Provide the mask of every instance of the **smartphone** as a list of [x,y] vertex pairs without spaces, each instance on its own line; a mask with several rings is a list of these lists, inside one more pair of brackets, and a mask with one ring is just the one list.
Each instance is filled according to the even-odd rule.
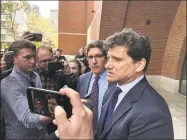
[[41,42],[42,40],[42,34],[40,33],[33,33],[34,36],[33,41]]
[[5,63],[6,61],[6,64],[12,64],[13,62],[14,56],[14,52],[13,51],[9,51],[4,54],[5,57],[4,58]]
[[48,71],[51,72],[58,70],[60,70],[64,68],[63,62],[48,62]]
[[62,107],[66,111],[68,119],[72,114],[72,106],[70,102],[70,100],[67,96],[63,95],[62,96],[59,92],[50,90],[43,89],[32,87],[28,87],[27,90],[27,95],[29,106],[30,109],[32,113],[34,113],[46,116],[53,118],[54,118],[54,111],[56,106],[58,105]]

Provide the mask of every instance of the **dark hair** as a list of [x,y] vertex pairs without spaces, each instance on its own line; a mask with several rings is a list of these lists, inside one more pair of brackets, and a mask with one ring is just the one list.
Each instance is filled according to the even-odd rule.
[[80,62],[81,64],[81,62],[85,65],[86,69],[85,73],[89,72],[90,70],[88,63],[86,59],[76,59]]
[[35,98],[35,104],[38,100],[40,102],[42,101],[38,98]]
[[48,94],[47,97],[48,100],[53,98],[57,100],[57,96],[56,95]]
[[56,51],[62,52],[62,49],[58,48]]
[[38,52],[41,50],[46,50],[50,52],[50,54],[51,52],[53,56],[53,51],[51,47],[47,45],[41,44],[40,47],[37,48],[36,53],[38,57]]
[[87,46],[87,52],[86,52],[88,56],[89,49],[90,50],[92,48],[96,48],[100,49],[104,56],[106,57],[107,55],[107,49],[105,44],[104,41],[100,40],[93,40],[95,41],[91,41]]
[[137,33],[131,29],[124,28],[122,32],[120,32],[116,33],[111,36],[108,37],[105,42],[107,47],[108,48],[112,48],[117,46],[121,46],[129,48],[128,49],[127,53],[134,61],[138,61],[143,58],[146,60],[146,64],[144,69],[144,73],[146,71],[150,60],[151,55],[151,51],[150,42],[147,36],[142,35],[144,34]]
[[26,49],[24,48],[29,49],[33,49],[31,50],[36,51],[36,47],[31,41],[24,39],[19,39],[21,40],[16,40],[10,44],[8,51],[13,51],[15,54],[16,56],[21,49]]
[[81,74],[81,64],[78,60],[74,59],[68,62],[73,62],[77,64],[78,68],[78,76],[77,74],[78,78]]

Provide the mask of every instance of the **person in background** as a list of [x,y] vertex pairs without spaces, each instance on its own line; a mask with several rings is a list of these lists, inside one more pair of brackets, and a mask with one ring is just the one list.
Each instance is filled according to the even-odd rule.
[[103,102],[104,102],[103,98],[107,89],[112,85],[108,83],[107,78],[107,72],[105,68],[105,65],[107,61],[107,52],[104,41],[100,40],[94,40],[88,44],[87,55],[88,62],[90,67],[91,71],[87,73],[80,76],[78,80],[77,90],[80,94],[80,96],[82,99],[86,99],[88,102],[86,104],[93,112],[94,116],[93,119],[93,123],[94,135],[97,135],[97,124],[100,117],[101,110]]
[[0,65],[0,70],[1,72],[5,70],[6,68],[6,63],[4,59],[4,55],[2,55]]
[[80,60],[79,61],[81,64],[81,74],[84,74],[91,71],[90,70],[88,63],[86,59],[85,60],[79,59],[76,60]]
[[42,87],[45,89],[53,90],[58,91],[65,85],[74,89],[75,89],[77,82],[75,79],[76,75],[73,74],[70,69],[69,65],[64,62],[62,70],[53,71],[49,72],[48,69],[48,62],[52,62],[54,60],[53,57],[53,53],[52,48],[46,45],[42,45],[38,48],[37,49],[37,67],[35,68],[35,72],[37,72],[40,76],[42,83]]
[[[38,48],[37,49],[37,66],[35,69],[35,73],[36,71],[39,75],[41,79],[42,83],[42,88],[45,89],[51,90],[58,91],[66,85],[67,86],[75,90],[77,89],[77,76],[71,72],[70,68],[66,61],[63,64],[63,69],[50,72],[48,70],[48,62],[52,62],[53,60],[53,53],[52,48],[46,45],[42,45]],[[50,122],[47,126],[48,134],[56,130],[56,126],[55,126],[51,123]]]
[[41,100],[37,98],[35,98],[35,110],[37,113],[44,114],[44,110],[42,106]]
[[74,73],[77,77],[78,78],[81,74],[81,65],[79,61],[74,59],[74,60],[69,61],[68,63],[73,74]]
[[80,59],[85,60],[86,58],[85,51],[84,53],[84,48],[82,46],[79,50],[79,54],[75,56],[74,60],[75,59]]
[[62,49],[58,48],[55,53],[54,60],[56,62],[64,62],[68,60],[64,57],[66,56],[62,56]]
[[1,81],[1,100],[3,113],[5,120],[6,139],[35,139],[42,138],[46,133],[46,128],[45,124],[49,123],[51,120],[50,118],[40,115],[32,113],[30,111],[28,103],[27,94],[27,89],[29,86],[33,86],[38,88],[42,87],[40,78],[38,74],[34,72],[34,70],[36,62],[36,46],[31,42],[27,40],[23,39],[19,40],[17,40],[11,43],[9,49],[9,51],[13,51],[15,55],[14,56],[14,66],[12,72],[6,77]]
[[87,56],[87,52],[88,46],[87,45],[83,48],[84,50],[84,55]]

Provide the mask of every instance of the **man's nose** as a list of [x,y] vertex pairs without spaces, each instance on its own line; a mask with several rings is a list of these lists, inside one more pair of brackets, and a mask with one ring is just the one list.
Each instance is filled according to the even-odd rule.
[[35,63],[36,61],[35,57],[31,57],[30,60],[31,63]]
[[97,61],[95,57],[93,57],[92,60],[93,63],[96,63]]
[[107,69],[112,68],[112,66],[110,62],[108,61],[105,65],[106,70]]

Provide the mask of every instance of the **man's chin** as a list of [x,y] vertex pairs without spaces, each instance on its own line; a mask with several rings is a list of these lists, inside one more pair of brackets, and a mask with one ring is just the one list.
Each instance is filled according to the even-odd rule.
[[117,80],[115,78],[107,76],[107,78],[108,82],[113,83],[111,82],[116,82]]

